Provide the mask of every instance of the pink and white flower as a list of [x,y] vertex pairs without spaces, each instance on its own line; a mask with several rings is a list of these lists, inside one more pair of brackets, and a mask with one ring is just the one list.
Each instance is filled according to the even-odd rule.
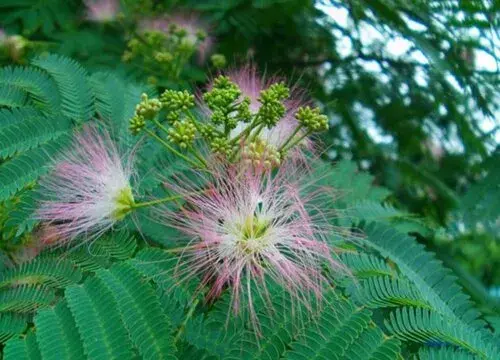
[[[182,252],[177,274],[180,278],[201,277],[203,286],[209,286],[208,299],[216,299],[227,287],[231,293],[233,311],[238,312],[242,302],[246,304],[253,324],[259,326],[253,303],[253,298],[270,299],[266,284],[268,280],[277,284],[290,298],[308,307],[312,299],[321,300],[323,290],[330,285],[322,272],[323,268],[343,270],[341,264],[335,260],[326,241],[335,229],[329,223],[329,216],[318,207],[320,203],[325,204],[329,194],[320,188],[315,188],[314,184],[301,184],[302,169],[289,162],[282,165],[274,176],[269,172],[260,172],[237,166],[216,166],[207,183],[201,192],[186,179],[179,179],[179,185],[166,185],[174,191],[183,195],[187,204],[178,212],[166,208],[161,210],[160,216],[190,237],[191,241]],[[323,202],[317,201],[320,196]],[[255,293],[251,288],[258,289]]]
[[51,238],[57,238],[58,243],[63,244],[71,241],[81,234],[93,239],[110,228],[130,211],[134,203],[130,182],[132,174],[131,163],[131,156],[125,162],[120,156],[117,148],[107,132],[90,126],[77,135],[71,148],[60,157],[51,175],[41,181],[42,193],[48,199],[41,202],[36,217],[46,223],[51,229]]
[[87,10],[86,16],[90,21],[101,22],[110,22],[115,20],[118,14],[120,9],[120,5],[119,0],[84,0],[85,5]]

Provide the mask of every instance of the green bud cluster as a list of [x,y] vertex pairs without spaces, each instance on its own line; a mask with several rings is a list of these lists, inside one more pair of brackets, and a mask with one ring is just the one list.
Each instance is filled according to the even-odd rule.
[[273,146],[260,139],[258,139],[253,141],[246,145],[242,153],[242,157],[245,163],[248,165],[256,167],[263,167],[269,169],[279,166],[281,162],[281,158],[280,154],[277,149]]
[[208,35],[205,31],[201,30],[199,30],[196,32],[196,36],[199,41],[204,41],[208,36]]
[[178,50],[180,53],[187,54],[191,54],[195,52],[196,48],[195,46],[196,42],[192,42],[194,41],[190,38],[188,37],[183,37],[179,43],[178,46]]
[[185,90],[183,91],[167,90],[159,97],[164,109],[167,110],[166,120],[171,124],[181,120],[181,115],[190,109],[195,106],[195,101],[194,96]]
[[237,85],[230,81],[229,77],[223,76],[219,76],[214,80],[213,87],[210,91],[206,92],[203,97],[205,102],[209,108],[213,111],[217,111],[226,112],[237,100],[240,96],[241,92]]
[[187,91],[186,90],[182,91],[169,90],[165,90],[163,94],[160,96],[160,100],[166,110],[176,112],[186,111],[195,106],[195,100],[194,96]]
[[155,60],[159,62],[160,63],[168,63],[174,60],[174,58],[172,54],[169,52],[165,51],[159,52],[161,51],[155,53]]
[[138,135],[144,128],[146,124],[146,120],[150,120],[156,117],[162,108],[162,103],[157,99],[149,99],[147,94],[143,93],[141,96],[141,102],[136,105],[134,116],[130,119],[129,124],[129,129],[133,135]]
[[193,143],[196,133],[196,128],[194,124],[189,120],[184,120],[180,121],[175,121],[172,125],[168,130],[168,140],[178,145],[184,149]]
[[307,129],[312,132],[319,132],[328,130],[329,125],[328,124],[328,117],[322,114],[321,113],[319,108],[312,108],[307,106],[299,108],[295,116],[295,117],[300,124]]
[[210,59],[212,64],[215,68],[220,69],[225,67],[227,63],[225,56],[221,54],[213,54]]
[[232,153],[232,147],[230,143],[226,138],[220,137],[214,137],[210,143],[210,148],[213,153],[223,155],[227,157],[230,157]]
[[167,31],[150,30],[134,34],[127,44],[127,48],[122,57],[122,61],[129,62],[134,61],[139,66],[146,68],[153,74],[161,73],[172,79],[178,78],[182,70],[207,35],[204,31],[199,31],[195,34],[190,33],[188,30],[173,24]]
[[[226,76],[219,76],[214,80],[212,88],[203,95],[205,110],[210,110],[210,118],[205,121],[200,121],[190,112],[195,105],[195,96],[187,91],[165,90],[158,99],[149,99],[147,95],[143,94],[134,116],[130,121],[130,131],[137,135],[147,125],[147,121],[155,118],[161,113],[169,124],[164,126],[158,119],[151,122],[166,136],[168,141],[176,145],[181,149],[190,149],[186,156],[163,141],[160,134],[146,132],[161,142],[171,151],[190,162],[189,154],[194,156],[199,164],[204,164],[204,160],[194,146],[195,138],[201,139],[212,152],[225,157],[230,161],[240,160],[249,165],[270,169],[279,166],[292,148],[299,145],[305,137],[312,133],[328,129],[328,119],[318,108],[304,107],[299,108],[295,115],[299,125],[282,143],[279,148],[270,144],[261,136],[261,132],[274,127],[286,114],[287,110],[284,103],[290,94],[289,88],[283,83],[276,83],[261,92],[258,100],[261,104],[257,113],[251,111],[251,98],[242,96],[241,89]],[[237,134],[231,130],[238,128]]]
[[157,99],[149,99],[146,93],[141,94],[141,101],[136,107],[136,112],[135,110],[136,115],[141,116],[146,120],[149,120],[154,118],[162,108],[162,103]]
[[251,113],[250,108],[251,101],[249,97],[245,97],[241,102],[241,103],[237,105],[236,109],[237,113],[237,118],[241,121],[247,123],[251,121],[252,119],[253,114]]
[[278,83],[270,86],[268,89],[261,91],[259,99],[261,105],[258,112],[258,115],[262,120],[266,126],[271,127],[275,126],[280,119],[284,116],[286,112],[286,108],[282,101],[286,100],[290,95],[289,88],[283,83]]
[[204,94],[204,100],[208,107],[212,111],[211,120],[214,125],[223,125],[226,129],[230,130],[235,128],[239,120],[233,112],[238,110],[238,105],[235,105],[241,95],[241,91],[237,85],[230,81],[229,77],[219,76],[214,81],[213,88]]
[[129,125],[129,129],[133,135],[137,135],[142,131],[145,126],[145,121],[143,117],[136,114],[130,120]]
[[208,141],[209,141],[213,140],[216,136],[217,131],[215,127],[211,124],[201,124],[199,127],[200,135],[205,139]]
[[147,31],[140,37],[142,38],[135,37],[129,40],[127,44],[127,49],[123,55],[122,59],[127,62],[132,60],[136,58],[140,58],[147,54],[148,54],[154,58],[157,53],[162,53],[163,50],[167,50],[163,45],[167,39],[166,35],[159,31]]

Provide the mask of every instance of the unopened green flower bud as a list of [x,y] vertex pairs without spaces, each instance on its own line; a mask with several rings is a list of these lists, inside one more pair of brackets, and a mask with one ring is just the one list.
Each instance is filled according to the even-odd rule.
[[188,33],[186,29],[179,27],[177,27],[176,30],[176,35],[180,37],[184,37],[188,35]]
[[287,99],[290,95],[290,91],[288,87],[282,82],[280,83],[272,84],[265,92],[276,99],[277,100],[282,101]]
[[171,53],[167,52],[156,52],[155,56],[155,60],[162,63],[168,63],[172,61],[173,59],[173,57]]
[[175,110],[177,111],[171,111],[166,114],[166,119],[169,124],[173,124],[178,121],[180,121],[180,116],[181,114],[179,110]]
[[195,139],[196,129],[195,125],[189,120],[185,120],[181,121],[176,121],[168,131],[168,140],[179,145],[183,149],[188,147]]
[[231,117],[227,116],[233,111],[234,111],[233,104],[237,101],[241,94],[241,92],[238,86],[230,81],[226,76],[219,76],[214,80],[212,89],[204,94],[204,100],[208,107],[214,112],[214,116],[212,117],[212,121],[217,124],[223,123]]
[[215,68],[220,69],[226,66],[227,62],[225,56],[221,54],[215,54],[211,56],[210,61],[211,59],[212,64]]
[[224,138],[220,137],[215,137],[210,143],[210,148],[213,153],[223,155],[227,157],[229,157],[230,156],[232,152],[232,148],[228,140]]
[[202,30],[199,30],[196,32],[196,36],[199,41],[202,41],[206,39],[207,37],[208,36],[206,32]]
[[210,124],[204,124],[200,126],[200,132],[201,136],[207,140],[207,141],[211,141],[216,135],[216,130],[214,126]]
[[145,126],[145,122],[144,117],[141,116],[136,114],[135,116],[130,119],[129,124],[129,129],[133,135],[136,135],[140,133]]
[[251,101],[249,97],[245,97],[242,102],[238,105],[237,110],[237,117],[240,121],[245,122],[250,122],[252,118],[252,114],[250,108]]
[[129,51],[125,51],[122,56],[122,60],[125,62],[129,62],[130,61],[134,58],[134,54],[133,53]]
[[247,165],[255,167],[263,167],[269,169],[279,166],[281,162],[281,158],[280,154],[275,147],[271,145],[260,139],[255,140],[246,145],[242,153],[243,160]]
[[182,39],[178,45],[178,51],[182,53],[187,53],[189,54],[195,51],[196,50],[195,46],[196,44],[188,37],[186,37]]
[[128,41],[128,46],[132,51],[138,48],[141,44],[139,40],[135,38],[132,38],[132,39]]
[[289,97],[289,88],[284,85],[284,83],[278,83],[270,86],[268,89],[261,91],[259,99],[261,105],[258,112],[258,115],[267,126],[270,127],[275,126],[278,122],[286,113],[286,108],[282,102]]
[[149,120],[154,118],[158,113],[161,110],[162,106],[161,102],[157,99],[149,99],[147,94],[144,92],[141,96],[141,101],[136,107],[136,114],[142,116],[145,120]]
[[165,90],[165,92],[160,96],[160,100],[164,108],[171,112],[185,111],[193,107],[195,103],[194,96],[187,91],[186,90],[182,91],[169,90]]
[[146,31],[143,36],[148,44],[152,46],[155,46],[163,43],[167,38],[166,34],[160,31],[154,30],[152,31]]
[[300,124],[312,132],[319,132],[323,131],[328,130],[329,125],[328,124],[328,117],[322,114],[321,113],[319,108],[312,108],[307,106],[299,108],[295,116],[295,117]]
[[236,84],[235,84],[226,76],[221,75],[214,79],[213,86],[214,89],[225,90],[234,90],[239,91],[239,89]]

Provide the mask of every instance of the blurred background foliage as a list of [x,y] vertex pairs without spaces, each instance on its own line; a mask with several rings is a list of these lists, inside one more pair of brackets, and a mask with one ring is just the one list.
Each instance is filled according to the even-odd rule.
[[[123,0],[119,5],[119,11],[108,18],[97,19],[86,16],[85,3],[73,0],[1,0],[0,5],[0,60],[2,65],[27,64],[34,55],[51,52],[72,57],[92,71],[114,69],[127,78],[147,82],[156,87],[194,88],[203,86],[209,74],[216,74],[220,68],[232,67],[251,62],[267,73],[285,76],[293,83],[311,89],[312,101],[320,105],[331,120],[330,131],[322,137],[324,158],[336,162],[348,158],[374,175],[376,183],[391,190],[390,205],[414,212],[430,231],[426,237],[419,236],[419,240],[435,251],[442,260],[462,277],[463,284],[476,300],[497,304],[500,297],[500,199],[499,108],[500,2],[492,0],[357,0],[331,1],[289,0],[190,0],[183,1]],[[215,44],[205,62],[195,57],[179,70],[152,66],[145,60],[124,56],[135,40],[142,41],[139,24],[145,19],[153,19],[178,11],[199,15],[204,21],[207,34]],[[169,43],[164,48],[177,56],[186,50]]]

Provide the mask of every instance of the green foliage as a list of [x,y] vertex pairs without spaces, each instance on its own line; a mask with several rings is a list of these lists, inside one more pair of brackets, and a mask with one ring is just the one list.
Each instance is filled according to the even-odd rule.
[[[500,283],[499,218],[498,126],[487,131],[486,120],[495,118],[498,107],[498,71],[485,70],[479,55],[490,54],[498,64],[497,20],[493,2],[479,0],[455,1],[354,0],[350,1],[255,0],[251,1],[120,1],[122,15],[115,22],[94,24],[85,19],[83,2],[59,0],[4,0],[0,2],[0,27],[9,37],[0,36],[0,71],[0,344],[0,357],[6,360],[31,359],[325,359],[368,359],[463,360],[500,358],[498,301],[493,297]],[[196,143],[190,117],[178,114],[196,104],[191,87],[202,87],[207,75],[217,70],[190,60],[197,46],[183,47],[184,31],[169,37],[149,32],[144,45],[138,19],[160,18],[179,7],[201,11],[211,38],[216,37],[217,55],[236,67],[251,59],[258,68],[289,77],[290,95],[278,86],[262,95],[261,102],[267,104],[260,112],[271,124],[284,114],[287,94],[294,98],[300,85],[306,84],[325,116],[305,107],[297,118],[311,128],[329,126],[328,133],[321,137],[325,151],[307,161],[317,186],[333,186],[336,192],[329,198],[336,234],[326,239],[340,253],[338,257],[349,273],[325,272],[336,289],[326,289],[321,303],[297,304],[269,283],[270,299],[256,299],[254,324],[242,299],[240,314],[234,313],[229,289],[211,303],[204,301],[207,291],[196,277],[184,281],[185,265],[173,246],[184,242],[177,230],[158,224],[147,211],[140,210],[117,229],[76,248],[47,250],[33,260],[23,260],[23,249],[34,250],[41,231],[33,214],[40,197],[37,181],[49,171],[53,161],[69,143],[70,136],[91,120],[107,125],[121,150],[134,151],[137,176],[133,184],[139,199],[167,195],[161,184],[185,169],[185,165],[154,142],[130,135],[128,125],[144,92],[152,100],[162,93],[163,111],[153,113],[162,121],[180,120],[170,138],[177,145]],[[213,130],[222,123],[231,131],[237,118],[251,120],[249,102],[231,88],[212,101],[226,101],[224,112],[213,111]],[[206,147],[227,155],[232,150],[227,139],[218,138]],[[403,40],[409,47],[396,56],[388,45]],[[120,60],[127,49],[134,59],[128,64]],[[136,122],[141,131],[149,124]]]
[[59,302],[55,307],[47,308],[39,311],[36,316],[34,321],[36,326],[37,331],[36,335],[40,351],[43,359],[85,359],[84,352],[79,334],[74,320],[66,303],[67,302]]
[[376,256],[368,254],[351,253],[347,253],[341,255],[340,259],[350,270],[355,277],[360,279],[367,278],[374,276],[382,276],[386,275],[391,276],[395,273],[395,270],[390,267],[384,260]]
[[6,85],[21,92],[26,94],[36,107],[47,112],[59,113],[61,106],[60,94],[57,88],[56,82],[48,75],[43,71],[39,69],[30,67],[6,67],[0,70],[0,74],[1,82]]
[[26,326],[27,320],[24,315],[13,313],[5,312],[0,315],[0,342],[4,343],[8,339],[13,336],[21,333],[25,330]]
[[489,359],[497,359],[499,352],[497,344],[489,339],[485,340],[480,332],[476,331],[472,331],[467,327],[460,324],[452,323],[446,318],[427,310],[406,308],[402,308],[391,313],[386,325],[390,331],[397,337],[403,340],[421,342],[432,341],[441,342],[452,345],[459,346],[469,351],[480,358]]
[[0,292],[0,298],[1,302],[0,307],[0,312],[30,312],[38,308],[39,308],[51,305],[55,299],[55,292],[51,290],[42,287],[25,285],[21,285],[13,288],[2,289]]
[[1,85],[0,88],[0,106],[20,107],[24,105],[26,101],[26,94],[21,90],[9,86]]
[[418,355],[415,358],[415,360],[472,360],[477,359],[477,357],[462,351],[451,348],[442,348],[436,349],[431,348],[427,348],[419,351]]
[[95,359],[132,358],[132,345],[126,331],[121,323],[120,315],[117,304],[110,289],[98,278],[90,278],[82,285],[73,285],[66,289],[66,298],[69,307],[75,319],[76,325],[83,341],[83,347],[88,357]]
[[37,345],[35,335],[30,330],[24,338],[15,339],[8,342],[6,345],[4,352],[4,358],[8,359],[33,360],[37,360],[42,359],[39,349]]
[[[197,280],[183,281],[175,275],[182,271],[178,257],[163,250],[148,248],[138,251],[135,239],[125,231],[112,233],[84,247],[66,253],[62,259],[46,254],[19,267],[6,269],[0,274],[1,316],[17,316],[16,320],[2,320],[13,323],[12,330],[2,334],[7,340],[4,355],[6,359],[16,359],[20,352],[39,351],[42,359],[58,356],[62,358],[112,357],[114,353],[129,359],[135,355],[141,358],[171,358],[188,359],[192,356],[217,359],[288,359],[326,356],[341,359],[350,359],[359,354],[368,359],[398,359],[402,347],[414,342],[426,345],[436,341],[461,348],[463,353],[494,359],[499,350],[468,300],[455,283],[455,278],[413,239],[388,224],[372,223],[364,227],[367,238],[360,241],[359,246],[340,256],[357,280],[348,276],[340,282],[346,289],[347,298],[337,292],[328,291],[312,315],[300,304],[291,305],[289,298],[270,288],[272,294],[272,311],[266,301],[258,301],[255,309],[261,336],[256,335],[254,326],[246,321],[248,314],[232,315],[230,297],[224,296],[211,306],[201,305],[203,290],[197,288]],[[366,186],[362,193],[380,197],[379,191],[369,190],[372,186],[368,178],[356,174],[355,168],[344,162],[334,169],[333,180],[345,178]],[[17,337],[26,328],[27,319],[21,315],[34,312],[36,333],[25,338]],[[357,219],[363,224],[363,219],[372,220],[372,207],[358,207]],[[358,202],[358,195],[339,199],[346,207]],[[387,213],[405,217],[403,212],[391,208]],[[385,315],[377,309],[395,309]],[[29,341],[36,336],[36,349]],[[385,327],[392,336],[383,334]],[[58,349],[54,354],[47,349]],[[95,338],[104,339],[97,344]]]
[[83,276],[81,272],[69,259],[59,259],[48,255],[47,257],[38,258],[32,261],[24,263],[16,267],[5,269],[0,275],[0,289],[14,286],[36,284],[41,284],[52,287],[59,288],[64,287],[70,284],[79,282]]
[[5,0],[0,4],[0,8],[4,13],[2,23],[6,25],[12,25],[19,22],[26,33],[33,33],[40,29],[46,34],[51,34],[58,28],[64,28],[69,26],[75,18],[75,2],[72,0]]
[[162,311],[156,294],[153,288],[148,284],[143,282],[139,273],[132,266],[125,264],[114,265],[110,270],[97,272],[97,276],[111,289],[120,310],[122,314],[123,320],[130,334],[130,338],[139,351],[139,354],[145,359],[175,359],[174,353],[173,338],[171,334],[171,325],[166,315]]
[[0,157],[8,157],[13,155],[18,152],[22,152],[38,146],[49,141],[59,137],[67,132],[71,127],[71,120],[68,118],[48,118],[39,116],[26,119],[19,123],[15,123],[9,126],[2,127],[0,130],[0,137],[3,147],[0,151]]
[[435,259],[432,254],[424,250],[422,245],[418,244],[414,239],[393,229],[386,225],[371,223],[364,229],[367,235],[366,245],[372,248],[395,263],[400,271],[413,285],[429,305],[439,313],[452,319],[458,323],[476,329],[484,328],[484,321],[479,319],[479,313],[473,306],[467,295],[463,294],[456,282],[456,277],[452,275],[450,271],[442,267],[441,262]]
[[89,83],[87,71],[79,64],[75,61],[61,56],[52,54],[47,56],[40,56],[32,61],[33,65],[41,68],[47,71],[52,77],[56,83],[61,97],[62,114],[79,122],[88,121],[94,112],[94,102],[92,90]]
[[[350,353],[355,352],[357,357],[363,352],[367,359],[376,359],[380,358],[397,359],[399,351],[399,343],[392,339],[384,339],[379,329],[370,327],[370,311],[361,308],[357,308],[345,300],[336,301],[332,310],[323,313],[320,319],[291,345],[291,349],[286,354],[286,359],[319,359],[323,358],[344,359],[350,359]],[[361,352],[356,351],[360,345],[364,345]]]
[[409,282],[399,279],[393,279],[387,276],[379,277],[371,277],[362,281],[359,285],[360,287],[356,293],[358,303],[363,304],[368,307],[374,307],[407,306],[411,306],[427,308],[429,306],[426,302],[422,300],[422,296],[413,288]]
[[2,187],[0,191],[0,201],[8,199],[18,191],[27,186],[49,170],[48,166],[54,157],[66,143],[69,138],[65,137],[46,142],[43,147],[31,149],[16,157],[0,165],[0,183]]

